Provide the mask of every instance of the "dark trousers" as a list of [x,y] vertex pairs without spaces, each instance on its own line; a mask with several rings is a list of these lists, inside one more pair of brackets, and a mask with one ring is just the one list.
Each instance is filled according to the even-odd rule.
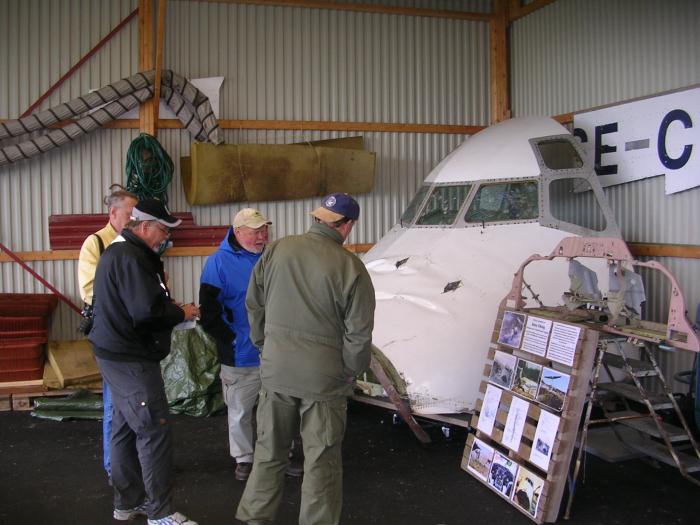
[[168,423],[169,412],[159,362],[127,362],[113,361],[97,358],[99,368],[111,391],[113,407],[112,431],[110,449],[115,509],[131,509],[145,502],[149,519],[158,519],[172,514],[171,504],[172,494],[171,474],[172,452],[170,429]]

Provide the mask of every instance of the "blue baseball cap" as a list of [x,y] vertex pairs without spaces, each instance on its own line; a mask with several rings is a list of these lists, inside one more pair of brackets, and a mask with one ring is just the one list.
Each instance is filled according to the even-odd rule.
[[359,205],[355,199],[346,193],[334,193],[324,197],[320,207],[311,212],[311,215],[323,221],[330,222],[334,222],[346,218],[353,220],[358,220],[360,211]]

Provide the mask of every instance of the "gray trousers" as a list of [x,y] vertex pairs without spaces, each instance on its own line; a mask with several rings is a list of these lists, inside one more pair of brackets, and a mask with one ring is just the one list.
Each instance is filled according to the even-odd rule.
[[236,513],[236,518],[251,525],[272,524],[282,500],[285,473],[289,460],[289,445],[300,428],[304,453],[304,475],[301,491],[300,525],[335,525],[339,523],[342,505],[342,441],[345,433],[347,399],[344,397],[327,401],[318,401],[290,396],[266,390],[263,386],[260,394],[257,414],[258,432],[252,470]]
[[259,392],[261,387],[260,372],[260,367],[233,367],[221,364],[220,376],[222,383],[224,400],[228,408],[228,423],[230,454],[239,463],[253,463],[254,439],[253,419]]
[[133,509],[146,501],[149,519],[158,519],[172,514],[171,502],[172,496],[171,474],[172,452],[170,429],[168,422],[169,414],[159,362],[129,362],[113,361],[97,358],[99,368],[111,391],[113,406],[112,432],[110,448],[115,509]]

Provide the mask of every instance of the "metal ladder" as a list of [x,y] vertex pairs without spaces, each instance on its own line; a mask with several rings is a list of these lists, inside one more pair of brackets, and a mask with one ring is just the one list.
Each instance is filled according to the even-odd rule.
[[[658,365],[651,349],[652,343],[629,339],[609,338],[599,340],[591,384],[590,395],[582,428],[579,447],[573,473],[569,481],[569,497],[564,518],[569,519],[575,489],[586,444],[590,425],[607,423],[620,441],[628,447],[644,456],[677,468],[683,477],[700,487],[700,449]],[[625,410],[609,411],[600,395],[601,391],[617,394],[625,406]],[[628,378],[632,378],[633,384],[614,381],[600,382],[600,372],[603,367],[612,379],[612,368],[623,370]],[[672,409],[681,426],[665,423],[658,411]],[[644,360],[630,358],[625,351],[626,344],[631,344],[641,349]],[[601,408],[604,415],[602,419],[591,420],[593,406]],[[656,380],[661,387],[662,393],[651,392],[649,383]],[[618,350],[619,354],[610,353],[612,345]],[[631,406],[630,401],[636,402],[638,408]]]

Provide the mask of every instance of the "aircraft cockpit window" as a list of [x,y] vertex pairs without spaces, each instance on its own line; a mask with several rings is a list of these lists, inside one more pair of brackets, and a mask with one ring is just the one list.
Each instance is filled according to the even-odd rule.
[[480,186],[465,215],[465,221],[469,223],[477,223],[507,221],[520,221],[537,219],[539,214],[538,203],[538,187],[536,181],[526,181],[524,182],[511,182],[484,184]]
[[542,160],[547,167],[552,170],[576,169],[583,167],[583,162],[573,145],[566,140],[560,139],[541,141],[536,146],[539,150]]
[[452,185],[448,186],[438,186],[434,187],[415,225],[450,225],[454,223],[456,217],[471,189],[471,185]]
[[430,185],[425,185],[420,188],[403,213],[401,217],[400,222],[402,226],[406,226],[410,225],[413,221],[417,212],[420,208],[424,200],[426,194],[430,188]]
[[591,230],[600,232],[606,229],[607,225],[604,213],[587,179],[579,177],[565,178],[552,180],[549,185],[549,206],[551,215],[556,219]]

